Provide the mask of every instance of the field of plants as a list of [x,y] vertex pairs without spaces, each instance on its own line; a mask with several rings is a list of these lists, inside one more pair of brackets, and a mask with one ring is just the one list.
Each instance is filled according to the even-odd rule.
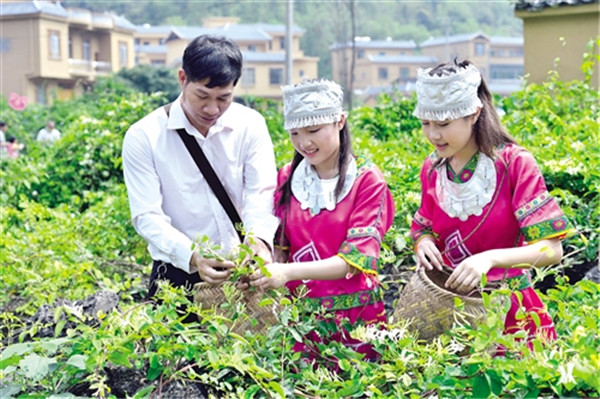
[[[541,295],[555,321],[559,339],[545,347],[535,340],[532,351],[514,336],[501,335],[506,290],[498,290],[485,297],[490,315],[475,328],[457,326],[432,342],[419,341],[403,321],[395,321],[382,330],[356,329],[355,335],[374,344],[382,358],[376,362],[364,362],[356,353],[334,344],[322,347],[325,364],[306,368],[291,349],[296,339],[308,330],[325,328],[324,320],[304,314],[299,303],[284,299],[278,322],[264,334],[234,333],[228,321],[207,312],[199,323],[183,324],[175,307],[187,301],[180,291],[165,287],[161,292],[162,303],[156,307],[144,300],[151,263],[142,240],[131,227],[120,157],[122,138],[130,124],[166,101],[160,93],[149,95],[134,91],[108,78],[79,100],[57,101],[50,107],[32,105],[19,112],[11,108],[6,99],[0,100],[0,117],[8,123],[8,132],[27,144],[21,158],[2,161],[0,203],[2,234],[0,245],[1,276],[0,321],[0,398],[227,398],[375,398],[600,397],[600,311],[600,286],[576,273],[597,264],[600,227],[600,95],[584,81],[562,82],[551,74],[546,83],[525,85],[519,92],[498,101],[508,130],[536,156],[552,193],[579,232],[563,242],[566,255],[560,265],[534,271],[536,284],[546,281]],[[422,161],[432,150],[420,132],[420,123],[411,114],[415,99],[383,96],[376,107],[360,107],[349,114],[355,152],[369,156],[384,172],[398,207],[394,225],[384,241],[382,280],[388,290],[389,307],[414,266],[408,234],[410,220],[419,203],[419,171]],[[275,147],[279,167],[293,154],[277,103],[251,98],[246,100],[266,116]],[[47,118],[55,119],[64,137],[51,147],[34,142],[35,134]],[[244,308],[231,301],[234,323],[245,318]],[[501,343],[508,351],[505,357],[492,357],[492,349]],[[336,373],[327,366],[327,359],[338,359]],[[590,79],[592,59],[582,65]]]

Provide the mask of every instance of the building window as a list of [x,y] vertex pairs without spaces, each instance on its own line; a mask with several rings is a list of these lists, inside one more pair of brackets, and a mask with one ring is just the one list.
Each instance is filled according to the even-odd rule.
[[61,57],[60,34],[60,32],[55,30],[50,30],[48,31],[49,43],[49,57],[52,59],[60,59]]
[[299,73],[299,77],[301,78],[305,76],[305,72],[304,70],[300,70]]
[[483,43],[475,43],[475,55],[480,56],[484,55],[485,53],[485,44]]
[[400,70],[400,77],[403,79],[407,79],[409,76],[409,68],[403,67],[401,67]]
[[241,80],[242,86],[254,86],[255,84],[255,68],[244,68],[242,73]]
[[280,47],[283,51],[286,47],[286,42],[285,37],[281,37],[280,40]]
[[388,78],[388,69],[383,67],[378,69],[378,76],[380,80],[387,80]]
[[506,79],[511,80],[518,80],[523,74],[523,69],[522,65],[490,65],[490,80],[504,80]]
[[69,58],[73,58],[73,50],[72,41],[70,37],[68,40],[68,56]]
[[248,45],[248,51],[251,52],[256,52],[256,46],[252,44],[250,45]]
[[85,39],[82,44],[82,53],[83,57],[82,57],[84,60],[91,61],[91,46],[90,41],[89,39]]
[[281,68],[270,68],[269,71],[269,83],[272,85],[278,85],[283,83],[283,69]]
[[379,54],[379,56],[385,56],[386,54],[386,52],[385,51],[381,51],[377,54]]
[[126,42],[119,41],[119,63],[121,67],[127,67],[128,63],[128,46]]
[[509,50],[509,57],[513,58],[518,57],[522,57],[523,55],[523,54],[522,50]]
[[365,56],[365,51],[361,49],[357,51],[357,58],[359,59],[363,59]]
[[7,53],[11,51],[11,42],[10,38],[0,38],[0,53]]

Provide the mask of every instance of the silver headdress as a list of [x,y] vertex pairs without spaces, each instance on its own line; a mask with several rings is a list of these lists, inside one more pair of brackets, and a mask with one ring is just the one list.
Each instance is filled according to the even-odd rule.
[[311,126],[331,123],[339,121],[343,112],[343,91],[340,85],[332,81],[324,79],[319,79],[315,80],[308,80],[295,85],[282,86],[284,109],[284,115],[285,119],[284,128],[287,130]]
[[416,86],[417,100],[417,105],[413,113],[419,119],[436,121],[455,120],[476,113],[483,105],[477,94],[478,88],[481,82],[481,73],[474,65],[470,64],[465,68],[458,68],[457,72],[444,74],[441,76],[428,74],[432,69],[418,69]]

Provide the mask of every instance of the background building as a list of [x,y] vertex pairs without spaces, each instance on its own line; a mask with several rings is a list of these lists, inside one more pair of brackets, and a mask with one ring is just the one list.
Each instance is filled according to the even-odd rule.
[[[567,81],[575,79],[582,80],[584,76],[581,67],[584,52],[594,53],[597,60],[599,55],[598,44],[594,45],[592,49],[586,50],[586,46],[590,40],[596,41],[600,34],[600,3],[596,0],[573,0],[568,2],[555,0],[519,0],[515,6],[515,16],[523,19],[523,25],[525,46],[524,69],[529,82],[540,83],[547,79],[549,71],[556,70],[563,81]],[[592,83],[596,88],[600,87],[600,75],[596,61]]]
[[112,14],[94,13],[87,10],[63,8],[59,2],[39,1],[17,1],[13,2],[2,2],[0,20],[2,35],[0,41],[0,86],[4,97],[8,98],[12,92],[27,97],[29,101],[45,104],[54,99],[70,98],[82,92],[100,76],[116,72],[120,69],[134,66],[134,34],[138,28],[126,19]]
[[[411,41],[373,40],[366,38],[357,38],[355,45],[355,59],[353,89],[356,94],[368,104],[373,103],[379,93],[397,90],[405,94],[413,93],[417,68],[431,67],[443,62],[468,59],[474,62],[480,69],[494,94],[507,95],[519,89],[523,72],[523,39],[518,37],[491,37],[482,32],[470,33],[429,39],[419,45]],[[333,78],[349,86],[352,55],[352,42],[331,45]]]
[[[229,37],[240,46],[244,59],[244,67],[241,80],[235,90],[237,95],[248,95],[281,100],[281,85],[285,84],[286,27],[282,25],[264,24],[238,24],[239,18],[215,17],[203,20],[203,27],[158,27],[140,26],[136,33],[136,59],[139,64],[165,65],[174,68],[181,65],[181,57],[186,46],[196,37],[202,34],[211,34]],[[306,56],[300,48],[300,37],[304,34],[304,30],[293,26],[292,70],[293,68],[292,82],[297,83],[304,79],[318,77],[318,58]]]

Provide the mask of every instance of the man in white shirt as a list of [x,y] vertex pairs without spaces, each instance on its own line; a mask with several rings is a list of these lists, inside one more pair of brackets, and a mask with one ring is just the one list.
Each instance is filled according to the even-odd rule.
[[167,279],[175,286],[191,287],[200,281],[216,284],[228,278],[234,266],[233,262],[202,258],[196,250],[192,251],[192,242],[200,236],[206,235],[226,253],[240,245],[240,240],[232,222],[195,163],[176,130],[182,128],[198,142],[241,217],[248,245],[268,263],[272,262],[271,244],[279,221],[273,214],[273,195],[276,184],[276,169],[272,143],[264,118],[256,111],[232,101],[234,88],[240,78],[242,69],[242,55],[237,45],[228,38],[203,35],[195,39],[186,47],[178,74],[181,94],[170,106],[168,113],[165,107],[160,107],[131,126],[125,135],[122,152],[124,176],[129,198],[132,220],[135,229],[148,243],[148,249],[154,261],[149,290],[149,297],[155,296],[157,279]]
[[55,128],[55,121],[50,120],[46,122],[45,128],[43,128],[38,132],[36,141],[41,142],[45,142],[52,143],[60,139],[61,135],[60,131]]

